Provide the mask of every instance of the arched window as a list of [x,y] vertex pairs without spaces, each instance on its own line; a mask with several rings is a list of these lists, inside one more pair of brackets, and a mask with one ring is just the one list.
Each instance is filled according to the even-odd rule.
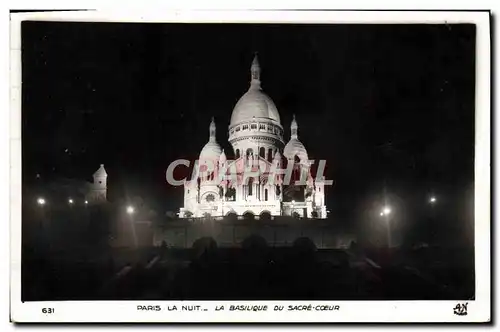
[[262,146],[259,150],[259,156],[263,158],[265,158],[265,148],[263,147]]
[[270,147],[268,150],[268,156],[267,160],[270,162],[272,162],[273,156],[273,151]]
[[298,155],[295,155],[294,160],[295,164],[299,164],[300,162],[300,157],[299,159]]
[[248,150],[247,148],[246,155],[247,157],[251,155],[252,153],[253,155],[253,151],[250,147]]
[[252,195],[253,193],[253,178],[249,178],[248,183],[248,195]]
[[264,201],[268,201],[268,189],[265,189],[264,192]]
[[269,211],[264,211],[262,212],[261,212],[260,216],[260,220],[271,220],[271,215]]
[[237,160],[240,156],[240,150],[238,149],[236,149],[236,158]]

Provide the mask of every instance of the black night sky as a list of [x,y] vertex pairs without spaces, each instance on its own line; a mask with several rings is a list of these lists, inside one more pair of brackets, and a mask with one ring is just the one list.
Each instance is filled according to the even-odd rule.
[[183,189],[168,187],[164,174],[169,162],[179,158],[196,159],[207,140],[210,117],[216,117],[217,139],[228,155],[233,156],[226,136],[233,107],[249,86],[249,70],[254,51],[258,51],[262,72],[262,87],[278,107],[288,141],[292,114],[296,114],[299,127],[299,137],[308,150],[310,159],[327,159],[327,178],[335,180],[335,186],[327,190],[327,203],[333,214],[348,216],[370,195],[381,191],[385,182],[387,189],[408,200],[421,200],[428,193],[461,195],[472,185],[474,166],[475,27],[471,25],[358,25],[145,24],[26,22],[22,25],[23,89],[22,109],[23,181],[28,184],[60,177],[89,178],[102,162],[106,166],[111,197],[139,195],[163,206],[165,210],[177,210],[182,204]]

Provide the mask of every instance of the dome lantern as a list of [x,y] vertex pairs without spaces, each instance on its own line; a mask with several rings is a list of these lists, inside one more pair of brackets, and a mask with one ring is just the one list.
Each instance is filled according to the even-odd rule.
[[209,128],[209,141],[211,142],[215,142],[216,140],[216,126],[214,121],[214,117],[212,117],[211,122]]
[[260,66],[257,55],[257,52],[255,52],[254,58],[252,62],[251,69],[251,88],[260,88]]
[[298,125],[295,118],[295,114],[293,114],[293,119],[291,125],[291,136],[292,140],[293,138],[298,139]]

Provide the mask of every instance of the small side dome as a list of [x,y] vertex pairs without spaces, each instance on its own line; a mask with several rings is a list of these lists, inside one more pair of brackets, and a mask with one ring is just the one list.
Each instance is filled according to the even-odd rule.
[[308,160],[308,156],[307,151],[302,143],[296,138],[292,138],[286,145],[284,149],[284,156],[288,159],[294,159],[296,155],[297,156],[298,156],[301,162],[306,161]]
[[215,122],[213,116],[209,128],[209,139],[208,143],[204,146],[200,154],[199,160],[203,160],[212,159],[212,160],[217,161],[222,153],[222,149],[216,141],[216,127]]
[[213,159],[218,160],[222,152],[221,148],[217,142],[208,142],[203,148],[200,154],[200,155],[199,159]]

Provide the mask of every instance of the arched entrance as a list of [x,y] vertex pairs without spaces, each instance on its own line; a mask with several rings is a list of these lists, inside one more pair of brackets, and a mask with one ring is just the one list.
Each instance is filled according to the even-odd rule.
[[268,211],[262,211],[260,214],[260,220],[266,220],[264,221],[271,220],[271,213]]
[[237,215],[234,211],[230,211],[230,212],[226,214],[226,219],[232,221],[238,220],[237,219]]

